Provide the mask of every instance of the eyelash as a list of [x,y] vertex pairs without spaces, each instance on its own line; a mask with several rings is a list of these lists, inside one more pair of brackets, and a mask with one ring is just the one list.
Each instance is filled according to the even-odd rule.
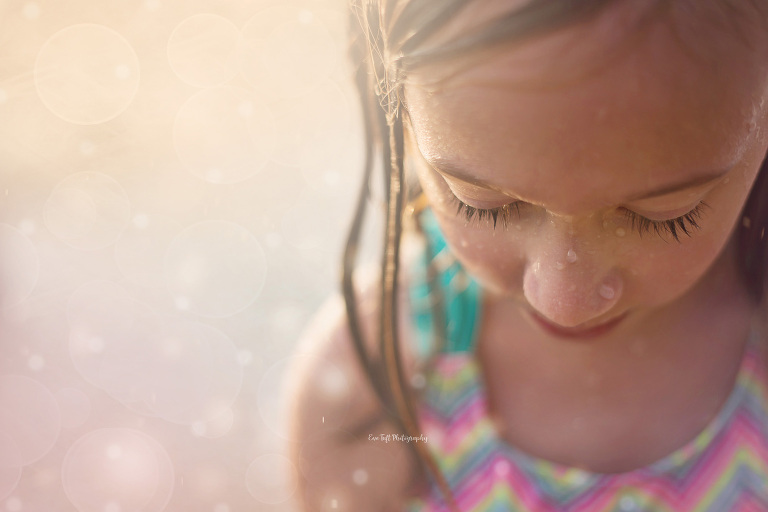
[[[625,217],[629,223],[632,230],[636,231],[641,236],[652,231],[663,239],[665,235],[671,235],[675,241],[680,242],[680,234],[682,233],[689,237],[697,230],[701,228],[698,222],[704,210],[708,205],[702,200],[691,211],[677,218],[660,221],[650,219],[630,210],[625,210]],[[456,215],[465,217],[468,222],[476,218],[480,222],[492,222],[495,230],[499,219],[505,228],[513,215],[520,216],[520,200],[502,206],[488,209],[476,208],[465,203],[451,193],[450,198],[456,207]]]

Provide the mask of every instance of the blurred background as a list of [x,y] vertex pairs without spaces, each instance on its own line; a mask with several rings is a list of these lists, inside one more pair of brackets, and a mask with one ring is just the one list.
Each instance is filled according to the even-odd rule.
[[0,0],[0,511],[15,512],[296,511],[296,490],[287,476],[296,471],[287,457],[282,388],[301,330],[338,282],[341,249],[361,175],[362,147],[358,109],[347,62],[346,5],[343,0]]

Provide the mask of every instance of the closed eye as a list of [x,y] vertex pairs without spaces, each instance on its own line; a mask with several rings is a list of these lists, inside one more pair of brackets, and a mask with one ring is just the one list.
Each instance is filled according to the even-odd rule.
[[692,236],[692,233],[700,229],[699,221],[702,215],[704,209],[709,207],[703,200],[689,212],[679,217],[660,221],[649,219],[631,210],[625,209],[625,216],[633,229],[641,235],[652,232],[664,239],[666,235],[671,235],[675,241],[680,242],[680,236],[683,234],[688,237]]
[[492,223],[494,230],[499,222],[506,228],[510,221],[514,218],[519,218],[520,214],[520,206],[526,203],[519,201],[515,201],[498,207],[490,208],[479,208],[466,204],[453,194],[448,195],[456,208],[456,215],[465,217],[466,221],[469,222],[476,220],[481,223]]
[[[636,231],[640,236],[651,232],[666,240],[665,236],[670,236],[679,243],[682,235],[689,237],[701,228],[699,222],[705,209],[710,207],[702,200],[690,211],[676,218],[664,220],[654,220],[643,216],[631,210],[625,209],[624,214],[632,230]],[[494,230],[499,223],[506,228],[511,220],[520,218],[520,208],[527,203],[520,201],[515,201],[495,208],[478,208],[467,204],[451,193],[449,197],[456,208],[456,215],[464,217],[467,222],[477,221],[482,224],[492,224]]]

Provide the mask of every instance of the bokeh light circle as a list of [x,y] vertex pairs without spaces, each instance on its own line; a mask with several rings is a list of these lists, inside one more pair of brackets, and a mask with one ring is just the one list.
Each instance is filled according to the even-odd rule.
[[205,13],[191,16],[179,23],[169,38],[167,50],[169,63],[179,78],[188,84],[199,87],[210,87],[220,85],[233,77],[238,71],[238,63],[240,36],[240,31],[230,20],[217,15]]
[[71,446],[64,459],[62,466],[62,482],[66,496],[80,512],[103,512],[107,510],[157,512],[163,511],[171,496],[174,484],[174,470],[167,452],[157,441],[140,431],[124,428],[106,428],[90,432],[79,439]]
[[39,97],[49,110],[61,118],[72,123],[85,125],[102,123],[116,117],[128,107],[137,92],[140,78],[139,59],[127,40],[111,28],[102,25],[86,23],[69,26],[55,33],[43,45],[38,54],[34,68],[34,79]]
[[193,434],[200,437],[204,437],[212,439],[222,437],[228,434],[232,429],[234,422],[234,413],[231,409],[227,409],[222,413],[206,422],[201,421],[197,421],[192,424],[192,430]]
[[273,116],[267,106],[250,91],[239,87],[222,86],[200,91],[188,99],[177,113],[173,128],[173,144],[180,161],[190,172],[211,183],[230,184],[244,181],[260,171],[268,161],[273,151],[275,132]]
[[2,291],[0,291],[0,307],[13,306],[25,300],[30,294],[38,281],[39,273],[39,257],[36,249],[30,240],[20,231],[6,224],[0,224],[0,282],[2,282]]
[[248,230],[237,224],[225,221],[203,221],[187,228],[171,242],[165,261],[165,269],[167,288],[174,297],[183,298],[191,311],[206,317],[222,318],[235,314],[252,304],[262,290],[267,271],[265,254],[258,241]]
[[130,202],[127,195],[121,185],[111,177],[101,173],[91,172],[81,172],[67,177],[55,187],[44,206],[44,220],[47,227],[54,236],[73,247],[86,250],[103,248],[115,242],[130,220]]
[[16,443],[12,437],[0,430],[0,454],[3,454],[0,458],[0,501],[9,496],[15,489],[21,477],[23,463],[21,453]]
[[0,376],[0,431],[11,437],[17,448],[23,465],[28,465],[40,459],[50,451],[58,438],[61,427],[61,419],[58,405],[52,393],[43,385],[37,381],[24,376],[12,375]]
[[270,453],[256,457],[249,466],[246,473],[246,486],[249,492],[257,501],[267,504],[278,504],[286,501],[292,497],[296,490],[296,469],[293,463],[284,455],[277,453]]

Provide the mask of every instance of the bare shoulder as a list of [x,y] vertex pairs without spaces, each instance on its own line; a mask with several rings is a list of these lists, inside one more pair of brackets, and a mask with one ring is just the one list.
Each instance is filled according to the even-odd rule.
[[[292,459],[298,470],[298,482],[304,510],[351,510],[388,511],[402,508],[403,501],[420,478],[415,462],[406,443],[386,442],[386,435],[397,433],[395,425],[388,421],[373,390],[369,384],[356,355],[347,324],[344,302],[339,295],[327,300],[305,331],[296,351],[295,363],[289,375],[290,427],[292,442]],[[368,278],[361,287],[358,303],[366,343],[374,343],[377,321],[377,280]],[[408,344],[408,329],[400,329],[403,346]]]

